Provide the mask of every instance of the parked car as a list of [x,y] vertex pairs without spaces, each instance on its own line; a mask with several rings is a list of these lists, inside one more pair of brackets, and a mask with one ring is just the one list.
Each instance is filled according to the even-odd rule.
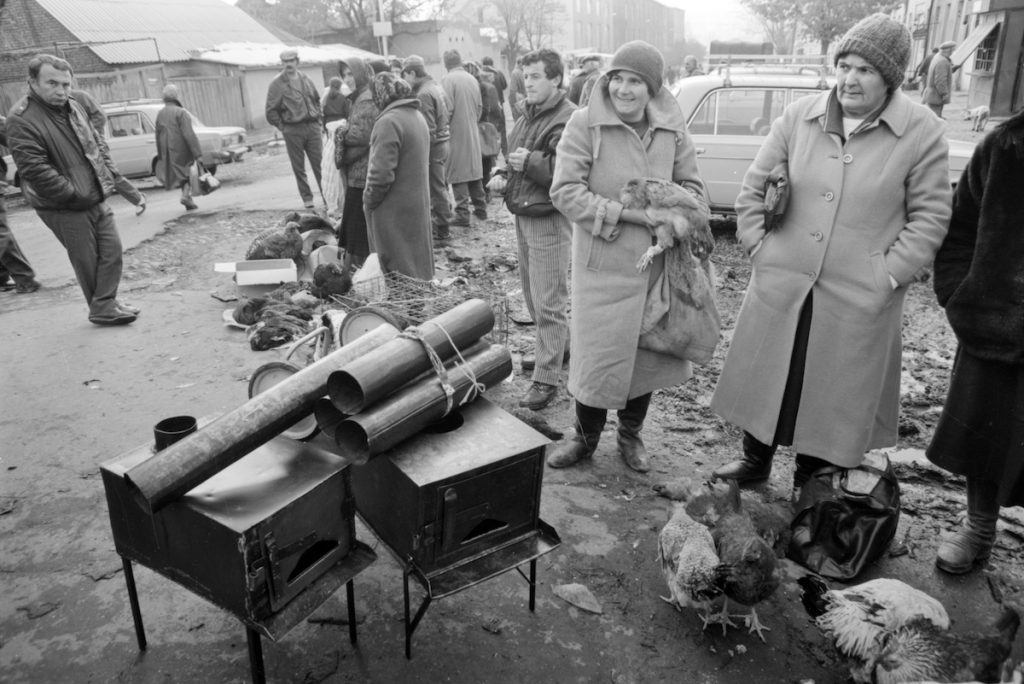
[[[834,87],[834,79],[820,75],[815,68],[792,69],[769,67],[724,69],[713,74],[684,79],[675,84],[673,91],[684,115],[697,152],[700,173],[707,187],[712,210],[721,213],[734,213],[734,207],[745,173],[763,142],[773,121],[795,100]],[[951,184],[956,185],[974,149],[975,143],[949,139],[949,175]]]
[[[107,118],[104,133],[113,161],[123,175],[130,178],[148,177],[155,174],[157,155],[155,135],[155,123],[157,115],[164,105],[161,99],[140,99],[128,101],[105,103],[101,106]],[[241,160],[245,152],[250,151],[252,147],[246,143],[246,133],[244,128],[235,126],[206,126],[190,111],[194,129],[203,151],[202,164],[214,174],[218,165]],[[8,184],[17,185],[19,180],[13,161],[9,154],[3,157],[8,166]]]

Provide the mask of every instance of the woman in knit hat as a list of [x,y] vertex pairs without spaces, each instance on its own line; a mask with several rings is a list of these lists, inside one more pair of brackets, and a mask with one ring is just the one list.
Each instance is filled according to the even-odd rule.
[[[794,494],[817,468],[833,464],[847,469],[861,464],[866,451],[895,445],[897,441],[901,358],[901,329],[904,296],[916,273],[931,262],[946,233],[951,201],[946,143],[941,122],[923,107],[910,101],[900,89],[910,55],[911,37],[904,26],[880,13],[861,20],[838,42],[835,54],[837,84],[831,90],[793,102],[776,121],[746,175],[737,202],[737,236],[752,260],[752,274],[712,403],[715,412],[744,431],[742,458],[716,470],[715,476],[744,482],[768,478],[777,445],[789,445],[796,454]],[[783,215],[766,222],[766,188],[778,177],[787,177],[789,198]]]
[[378,254],[384,272],[397,272],[421,280],[431,280],[434,275],[433,248],[431,229],[429,185],[429,162],[430,140],[427,124],[420,111],[420,102],[406,81],[388,71],[375,74],[370,86],[374,103],[380,112],[370,134],[368,168],[362,200],[368,223],[370,250]]
[[695,150],[679,106],[662,83],[665,62],[659,50],[641,40],[623,44],[614,56],[607,72],[597,82],[587,106],[576,111],[567,123],[557,147],[551,198],[556,208],[572,222],[571,355],[568,388],[575,399],[576,434],[552,450],[548,458],[549,467],[567,467],[594,455],[609,409],[618,410],[617,448],[627,467],[643,473],[650,469],[649,457],[640,436],[653,390],[683,383],[691,375],[690,362],[638,347],[647,292],[664,271],[664,254],[658,255],[648,270],[638,271],[637,260],[650,248],[653,224],[643,209],[625,208],[620,199],[621,191],[630,179],[652,177],[677,182],[701,204],[705,223],[707,216],[705,189],[698,175]]

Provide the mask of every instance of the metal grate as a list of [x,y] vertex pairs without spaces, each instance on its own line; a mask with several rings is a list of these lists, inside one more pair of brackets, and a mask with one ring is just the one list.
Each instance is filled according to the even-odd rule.
[[488,302],[494,312],[495,324],[489,337],[497,343],[507,344],[509,333],[510,309],[505,285],[500,282],[490,282],[483,278],[467,279],[459,277],[451,285],[443,285],[434,281],[423,281],[395,272],[378,276],[356,284],[345,296],[332,296],[332,300],[347,312],[363,306],[375,306],[391,313],[409,325],[417,325],[446,311],[467,300],[477,298]]

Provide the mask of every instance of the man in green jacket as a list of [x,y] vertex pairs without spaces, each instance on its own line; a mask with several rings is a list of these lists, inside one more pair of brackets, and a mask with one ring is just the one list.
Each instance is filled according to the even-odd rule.
[[568,271],[572,236],[570,222],[554,208],[549,194],[555,162],[555,151],[565,125],[575,108],[561,88],[564,70],[560,55],[551,49],[539,49],[522,57],[525,92],[524,116],[518,119],[509,137],[508,166],[498,170],[488,187],[495,192],[503,191],[507,207],[515,217],[521,282],[527,307],[537,327],[535,357],[522,359],[523,371],[532,371],[532,383],[519,405],[534,411],[546,407],[556,395],[563,363],[568,355]]

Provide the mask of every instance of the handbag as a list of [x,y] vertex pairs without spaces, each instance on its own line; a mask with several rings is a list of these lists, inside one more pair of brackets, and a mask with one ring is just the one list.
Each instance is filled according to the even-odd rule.
[[869,453],[861,465],[848,469],[829,465],[816,471],[802,488],[791,525],[792,537],[788,551],[788,558],[824,576],[848,582],[885,553],[897,529],[900,511],[900,494],[899,485],[888,457],[883,453]]
[[190,187],[193,195],[207,195],[213,192],[220,187],[220,181],[207,169],[197,160],[190,168]]
[[641,332],[638,347],[700,364],[710,362],[719,339],[721,322],[714,295],[715,274],[710,260],[700,260],[691,253],[688,244],[684,243],[668,250],[666,254],[665,267],[648,292],[641,321]]
[[491,156],[496,156],[500,151],[500,133],[494,124],[482,120],[478,125],[481,144],[481,154],[486,157]]

